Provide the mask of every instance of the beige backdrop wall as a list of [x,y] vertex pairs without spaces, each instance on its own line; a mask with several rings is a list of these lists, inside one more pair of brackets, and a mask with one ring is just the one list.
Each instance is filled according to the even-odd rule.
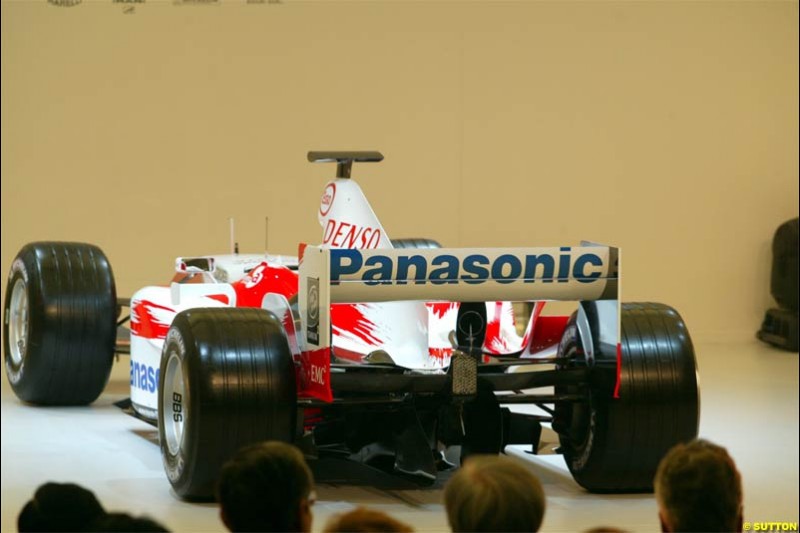
[[770,237],[778,224],[798,214],[798,2],[700,3],[676,2],[284,2],[249,4],[244,1],[114,3],[110,0],[86,0],[74,6],[2,0],[2,269],[7,269],[20,245],[39,238],[99,243],[112,261],[120,295],[169,279],[174,256],[227,251],[229,216],[235,217],[242,251],[264,250],[263,216],[270,216],[269,246],[273,253],[294,253],[299,241],[319,242],[321,234],[315,216],[321,190],[334,168],[305,162],[308,149],[380,149],[386,162],[354,169],[391,236],[432,236],[451,246],[565,245],[586,239],[617,244],[624,249],[624,298],[664,301],[678,307],[696,338],[751,338],[769,304]]

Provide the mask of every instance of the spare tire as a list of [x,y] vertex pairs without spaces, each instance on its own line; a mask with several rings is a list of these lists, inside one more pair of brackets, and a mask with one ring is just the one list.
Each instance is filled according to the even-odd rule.
[[[621,366],[618,398],[614,397],[616,354],[597,354],[589,386],[557,387],[557,391],[584,394],[586,402],[557,404],[553,426],[558,432],[564,458],[575,480],[591,492],[631,492],[652,491],[654,474],[662,457],[675,444],[688,441],[697,436],[699,423],[699,396],[694,351],[686,326],[678,313],[669,306],[656,303],[628,303],[621,306]],[[569,359],[569,366],[586,365],[574,315],[565,329],[558,355]]]
[[284,329],[274,315],[262,309],[252,308],[200,308],[183,311],[176,316],[166,337],[161,359],[158,402],[160,443],[165,470],[175,492],[184,499],[208,500],[213,498],[218,474],[225,461],[244,445],[266,440],[293,441],[297,407],[294,363]]
[[4,355],[6,374],[16,395],[23,401],[45,405],[84,405],[93,402],[103,391],[110,375],[115,347],[117,307],[115,283],[110,264],[100,248],[91,244],[60,242],[34,242],[24,246],[13,261],[6,290],[4,313]]

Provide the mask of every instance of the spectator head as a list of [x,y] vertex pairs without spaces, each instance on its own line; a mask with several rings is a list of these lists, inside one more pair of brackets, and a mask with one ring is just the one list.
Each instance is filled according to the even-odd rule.
[[147,517],[135,517],[127,513],[119,512],[112,512],[104,515],[94,522],[88,531],[94,532],[113,533],[169,533],[169,530],[157,522]]
[[515,460],[505,456],[483,455],[474,455],[469,457],[447,484],[444,491],[444,500],[450,526],[454,532],[478,532],[493,531],[516,532],[536,532],[540,528],[545,512],[545,496],[539,480],[529,471]]
[[662,530],[666,532],[681,531],[693,532],[742,531],[743,517],[741,477],[733,460],[724,448],[701,439],[673,447],[663,458],[656,473],[654,484]]
[[311,506],[314,501],[314,485],[312,475],[301,452],[295,447],[285,443],[274,441],[250,445],[238,451],[233,458],[223,466],[218,486],[221,519],[230,531],[264,531],[307,532],[311,530],[312,517]]
[[73,532],[86,530],[90,524],[106,513],[93,492],[73,483],[54,483],[50,482],[42,485],[36,490],[32,499],[25,504],[18,517],[18,531],[23,532],[33,532],[54,531]]
[[413,532],[413,528],[409,525],[393,518],[387,514],[380,511],[360,507],[345,513],[333,516],[327,523],[324,529],[324,533],[409,533]]

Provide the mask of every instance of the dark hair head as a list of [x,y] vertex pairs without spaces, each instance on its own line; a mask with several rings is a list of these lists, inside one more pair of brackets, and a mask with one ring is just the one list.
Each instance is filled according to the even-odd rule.
[[157,522],[147,517],[135,517],[127,513],[119,512],[112,512],[104,515],[94,522],[88,531],[94,532],[113,533],[169,533],[169,530]]
[[273,441],[250,445],[238,451],[233,458],[223,466],[218,485],[218,498],[226,525],[233,531],[299,531],[301,527],[301,506],[303,501],[309,499],[314,487],[312,475],[301,452],[293,446],[282,442]]
[[362,507],[359,507],[350,511],[333,517],[329,520],[324,529],[324,533],[409,533],[413,532],[413,528],[409,525],[394,518],[383,512]]
[[450,526],[454,532],[477,531],[536,532],[541,525],[545,511],[545,498],[543,489],[538,479],[528,470],[516,461],[506,456],[479,455],[469,457],[461,468],[448,482],[444,491],[444,500]]
[[54,531],[73,532],[86,530],[90,524],[105,513],[104,509],[94,494],[90,491],[78,485],[71,483],[54,483],[50,482],[42,485],[37,489],[33,497],[22,509],[18,518],[18,531],[23,532],[33,532]]
[[673,531],[703,531],[708,532],[737,530],[742,513],[742,490],[741,477],[732,458],[724,448],[705,440],[699,439],[686,444],[678,444],[665,455],[658,468],[654,482],[656,497],[666,526]]

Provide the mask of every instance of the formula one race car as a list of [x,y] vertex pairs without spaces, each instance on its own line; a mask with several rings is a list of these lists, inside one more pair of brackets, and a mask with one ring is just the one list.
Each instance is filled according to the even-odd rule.
[[[657,463],[670,446],[697,436],[699,414],[695,358],[689,334],[677,311],[663,304],[619,302],[619,249],[590,243],[550,248],[446,249],[427,239],[390,240],[350,172],[353,162],[382,161],[378,152],[310,152],[308,160],[337,163],[337,177],[325,186],[318,215],[324,233],[320,246],[300,244],[298,257],[236,254],[178,258],[171,285],[144,287],[129,300],[117,299],[111,266],[99,247],[80,243],[42,242],[27,244],[12,263],[5,301],[5,370],[19,399],[41,405],[85,405],[99,397],[108,379],[115,352],[130,351],[131,404],[135,414],[157,425],[166,473],[177,495],[190,499],[211,497],[221,464],[244,444],[271,438],[295,443],[310,457],[332,454],[351,457],[427,484],[433,481],[440,469],[451,467],[443,452],[450,445],[460,445],[462,458],[475,453],[498,453],[511,443],[538,447],[543,423],[551,423],[574,480],[592,492],[650,491]],[[550,316],[542,312],[547,300],[573,300],[577,306],[571,316]],[[527,326],[518,330],[511,302],[533,302]],[[122,335],[121,307],[130,306],[130,343]],[[537,406],[520,413],[519,405]]]

